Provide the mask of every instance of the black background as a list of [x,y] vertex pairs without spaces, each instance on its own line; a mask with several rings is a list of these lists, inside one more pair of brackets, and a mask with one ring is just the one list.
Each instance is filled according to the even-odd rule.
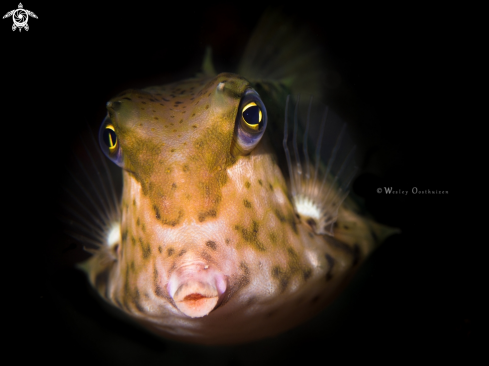
[[[409,358],[438,361],[459,357],[465,361],[473,355],[481,338],[481,322],[478,311],[481,242],[468,237],[479,229],[466,224],[464,218],[473,214],[466,201],[473,201],[484,187],[467,188],[475,175],[467,172],[463,132],[473,121],[467,118],[463,99],[471,92],[471,52],[467,37],[472,12],[466,9],[408,8],[407,4],[387,7],[294,4],[282,8],[313,29],[328,57],[328,67],[334,71],[327,100],[343,118],[356,127],[361,138],[369,144],[369,162],[353,187],[357,194],[365,197],[367,207],[379,222],[402,228],[402,234],[391,237],[366,263],[349,288],[327,313],[288,333],[269,340],[236,347],[199,347],[159,340],[108,315],[91,296],[83,275],[69,266],[80,258],[80,246],[62,233],[62,226],[55,218],[60,189],[71,150],[86,125],[98,126],[105,115],[105,101],[126,88],[161,84],[187,77],[198,71],[206,45],[211,45],[219,71],[227,71],[236,63],[265,6],[263,2],[234,4],[192,5],[188,3],[151,5],[146,3],[100,5],[96,4],[40,3],[30,1],[22,4],[40,18],[29,20],[30,31],[11,31],[11,18],[0,21],[2,52],[2,156],[9,217],[3,225],[15,233],[3,246],[14,254],[5,257],[4,267],[5,290],[6,319],[14,325],[9,342],[24,349],[16,356],[50,363],[107,362],[115,364],[161,364],[264,365],[314,362],[319,365],[337,361],[397,361]],[[391,187],[411,191],[412,187],[449,192],[443,195],[396,195],[376,194],[377,187]],[[2,5],[4,14],[18,5],[14,2]]]

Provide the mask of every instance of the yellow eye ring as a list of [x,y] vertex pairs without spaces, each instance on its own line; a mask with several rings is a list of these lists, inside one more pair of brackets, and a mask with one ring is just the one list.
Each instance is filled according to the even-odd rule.
[[114,127],[111,125],[107,125],[105,128],[104,137],[104,141],[108,148],[110,153],[113,153],[117,148],[118,143],[117,138]]
[[[243,108],[241,113],[243,122],[244,122],[247,127],[253,130],[258,131],[263,117],[261,109],[258,106],[255,102],[250,102]],[[246,120],[245,116],[245,112],[251,107],[255,107],[258,108],[258,123],[250,123]]]

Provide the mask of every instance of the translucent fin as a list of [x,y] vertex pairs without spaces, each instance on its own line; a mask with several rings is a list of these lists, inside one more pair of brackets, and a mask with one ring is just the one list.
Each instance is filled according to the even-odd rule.
[[311,97],[298,95],[296,98],[288,96],[286,104],[283,145],[285,152],[289,173],[291,198],[296,211],[302,221],[308,224],[316,234],[326,234],[333,235],[333,225],[337,219],[339,207],[348,195],[351,183],[357,170],[354,157],[356,148],[347,132],[347,126],[328,108]]
[[[335,225],[334,234],[335,239],[337,239],[341,242],[346,244],[353,248],[356,244],[361,248],[361,252],[366,254],[371,252],[386,240],[389,236],[401,233],[400,229],[391,227],[378,223],[372,218],[361,215],[351,210],[344,209],[340,209],[338,216],[338,225]],[[342,205],[345,206],[345,201]]]
[[212,50],[210,46],[207,46],[205,52],[204,58],[202,66],[202,73],[199,75],[206,76],[213,76],[217,75],[217,74],[213,65],[212,58]]
[[66,233],[84,245],[84,250],[92,254],[103,252],[107,253],[107,257],[113,256],[110,250],[110,244],[114,245],[113,240],[109,243],[109,236],[115,225],[120,222],[120,197],[122,184],[121,169],[113,164],[108,162],[101,152],[93,133],[89,130],[89,137],[82,140],[81,147],[75,156],[73,164],[68,168],[69,176],[63,188],[66,193],[62,200],[61,204],[64,209],[63,214],[59,219],[66,224]]
[[312,33],[308,29],[295,26],[293,22],[277,11],[267,10],[262,17],[257,26],[246,47],[237,71],[241,75],[253,82],[262,82],[282,84],[294,93],[305,93],[321,97],[321,88],[323,77],[323,67],[321,47],[315,41]]

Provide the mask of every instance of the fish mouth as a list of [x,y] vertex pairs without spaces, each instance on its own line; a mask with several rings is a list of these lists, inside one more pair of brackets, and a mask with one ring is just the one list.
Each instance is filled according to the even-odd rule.
[[218,268],[211,264],[207,264],[200,261],[193,262],[186,263],[175,270],[171,276],[168,285],[168,292],[174,302],[177,309],[189,317],[194,318],[202,317],[207,315],[217,307],[219,301],[223,296],[227,288],[227,277],[221,273]]

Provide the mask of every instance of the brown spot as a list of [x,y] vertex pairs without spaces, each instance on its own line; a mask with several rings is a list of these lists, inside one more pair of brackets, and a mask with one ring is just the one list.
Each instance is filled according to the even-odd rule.
[[157,285],[155,288],[155,295],[159,297],[166,297],[164,292],[161,288],[161,287]]
[[207,217],[216,217],[217,213],[216,214],[216,210],[210,210],[208,211],[199,213],[198,218],[199,222],[201,222],[205,221]]
[[312,270],[309,268],[302,270],[303,276],[304,281],[306,281],[310,278],[312,274]]
[[292,228],[292,229],[296,235],[298,234],[298,230],[294,215],[291,215],[289,218],[289,223]]
[[140,218],[138,217],[136,222],[137,226],[140,226]]
[[172,220],[168,219],[161,219],[162,223],[167,225],[174,226],[178,225],[178,224],[182,218],[183,218],[184,214],[183,210],[179,210],[178,215],[178,217]]
[[153,205],[153,210],[155,211],[155,215],[156,219],[159,219],[157,220],[161,219],[160,213],[158,207],[155,205]]
[[250,271],[247,265],[243,260],[240,264],[240,268],[243,272],[243,274],[240,278],[240,287],[242,287],[248,285],[250,282]]
[[206,246],[215,251],[217,248],[216,243],[213,241],[207,241],[206,244]]
[[179,257],[184,255],[187,251],[184,249],[182,249],[178,255]]
[[160,246],[158,246],[158,250],[161,255],[162,252],[162,247]]
[[202,251],[200,254],[202,259],[205,261],[210,262],[212,261],[212,257],[205,251]]
[[287,250],[288,254],[293,258],[297,259],[298,257],[298,255],[292,247],[288,247]]
[[167,252],[168,257],[172,256],[174,252],[174,249],[173,248],[169,248],[168,247]]
[[247,208],[251,208],[252,206],[250,202],[246,199],[245,198],[243,202],[245,207]]
[[248,181],[245,182],[245,186],[248,190],[249,189],[251,185],[252,184]]
[[281,292],[285,291],[286,287],[288,286],[289,280],[289,274],[285,271],[282,270],[280,266],[274,266],[272,269],[271,273],[274,278],[279,281],[280,286],[281,288]]
[[235,229],[241,229],[241,233],[244,240],[247,242],[251,243],[257,249],[260,251],[264,251],[266,250],[262,243],[258,240],[258,238],[259,224],[255,221],[253,219],[252,223],[252,227],[250,229],[242,227],[238,226],[240,225],[235,225]]
[[288,253],[290,258],[289,259],[288,263],[289,271],[291,274],[297,273],[300,269],[300,262],[298,254],[295,251],[292,247],[288,247],[287,250]]
[[286,221],[285,216],[280,212],[278,208],[276,208],[274,212],[277,218],[278,218],[281,223],[282,221],[282,223]]
[[262,180],[260,179],[258,179],[258,182],[261,187],[262,185]]
[[312,218],[308,218],[310,219],[307,219],[306,223],[310,226],[313,231],[317,230],[316,229],[317,224],[315,220]]
[[138,237],[141,247],[142,251],[143,259],[147,259],[151,254],[151,249],[149,244],[144,244],[144,243],[141,237],[139,239]]

